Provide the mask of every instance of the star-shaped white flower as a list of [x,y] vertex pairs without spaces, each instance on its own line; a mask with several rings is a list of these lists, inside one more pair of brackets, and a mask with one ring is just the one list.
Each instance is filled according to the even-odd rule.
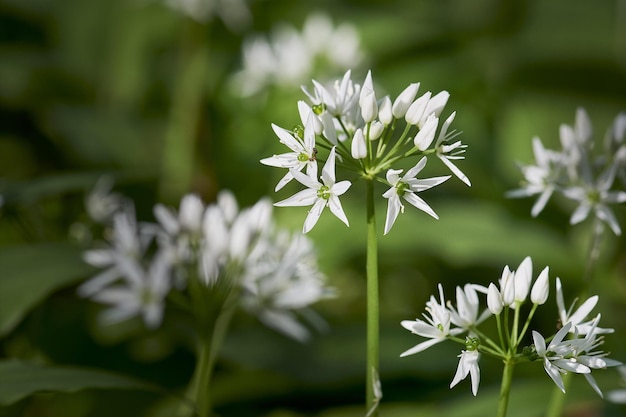
[[440,283],[438,287],[440,299],[438,303],[433,295],[426,304],[426,310],[430,315],[423,314],[425,321],[420,319],[412,320],[405,320],[401,322],[402,326],[413,333],[429,339],[418,344],[404,352],[399,357],[403,357],[421,352],[436,344],[446,340],[449,335],[455,336],[463,332],[462,328],[451,328],[451,313],[446,307],[443,291],[443,288]]
[[556,281],[556,299],[560,322],[564,325],[571,323],[571,327],[570,332],[577,332],[578,334],[587,335],[592,328],[595,333],[613,333],[615,329],[607,328],[599,328],[596,326],[592,326],[593,321],[591,320],[584,322],[586,318],[591,312],[600,298],[596,295],[592,296],[586,300],[573,312],[574,302],[567,311],[566,311],[563,296],[562,285],[560,280],[557,276]]
[[296,180],[308,188],[297,193],[291,197],[274,204],[276,206],[306,206],[313,205],[309,211],[303,227],[303,232],[306,233],[312,229],[319,219],[324,208],[328,206],[333,214],[349,227],[349,222],[344,212],[340,201],[339,196],[345,193],[351,186],[351,182],[347,180],[336,182],[335,173],[335,147],[333,147],[325,164],[322,170],[321,182],[293,169],[290,172]]
[[462,155],[466,152],[467,145],[462,143],[460,140],[450,144],[448,141],[461,134],[455,130],[448,134],[448,129],[455,117],[456,112],[453,112],[445,121],[442,126],[435,145],[436,155],[450,170],[453,174],[467,185],[471,187],[471,183],[469,179],[451,160],[460,160],[466,157]]
[[546,342],[542,335],[535,331],[532,332],[533,340],[537,355],[543,359],[545,371],[560,389],[565,393],[565,387],[561,375],[570,372],[582,374],[590,373],[591,369],[582,363],[578,363],[575,359],[571,358],[573,348],[567,340],[563,340],[573,326],[568,323],[557,332],[551,342],[546,347]]
[[266,165],[281,168],[288,168],[289,170],[276,186],[275,192],[281,189],[294,178],[292,173],[295,171],[301,172],[305,167],[307,175],[315,177],[317,170],[317,164],[316,157],[317,151],[315,147],[315,122],[312,114],[307,118],[304,130],[303,138],[301,139],[296,135],[289,131],[276,125],[272,124],[272,128],[281,142],[293,151],[263,159],[260,162]]
[[414,193],[426,190],[442,183],[451,177],[449,176],[444,176],[425,179],[417,179],[416,176],[425,166],[427,158],[423,157],[415,166],[407,171],[404,176],[399,177],[403,170],[396,170],[392,169],[388,170],[386,176],[391,188],[382,195],[388,199],[388,207],[386,220],[384,234],[388,233],[393,225],[399,213],[404,211],[404,207],[399,197],[404,198],[407,202],[437,219],[439,217],[426,202]]
[[456,373],[449,387],[452,388],[462,380],[466,378],[469,373],[471,377],[472,394],[476,397],[479,386],[480,380],[480,370],[478,365],[478,361],[480,357],[480,353],[476,350],[471,351],[463,350],[459,356],[459,361]]

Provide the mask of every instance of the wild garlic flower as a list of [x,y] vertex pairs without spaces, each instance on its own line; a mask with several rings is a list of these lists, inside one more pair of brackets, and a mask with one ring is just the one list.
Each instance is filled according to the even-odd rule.
[[246,3],[246,0],[164,0],[165,4],[172,9],[202,23],[206,23],[215,17],[219,17],[228,27],[231,31],[239,31],[248,25],[252,18],[251,13]]
[[[626,388],[620,388],[622,389],[611,390],[607,395],[607,400],[615,403],[622,404],[626,404]],[[623,365],[618,368],[621,378],[621,385],[626,387],[626,366]]]
[[[310,309],[311,304],[332,295],[332,291],[326,284],[325,276],[319,271],[314,248],[310,240],[301,235],[291,235],[275,226],[272,219],[272,203],[267,199],[262,199],[253,206],[241,209],[231,192],[223,191],[218,194],[216,203],[205,205],[197,194],[183,196],[178,210],[158,204],[153,208],[157,223],[138,223],[130,213],[120,212],[115,215],[109,244],[104,248],[87,250],[84,256],[87,263],[104,270],[77,288],[80,295],[109,306],[102,314],[102,321],[109,323],[140,316],[149,328],[160,326],[171,293],[176,292],[174,299],[188,307],[192,315],[217,313],[223,307],[227,293],[236,295],[236,303],[270,327],[303,342],[310,336],[307,327],[298,320],[302,316],[315,323],[321,322]],[[202,316],[195,319],[202,323],[214,318]]]
[[[594,144],[592,127],[589,117],[584,109],[578,108],[574,126],[564,124],[559,127],[561,150],[552,150],[546,149],[539,138],[534,138],[532,143],[536,165],[522,165],[521,169],[524,179],[521,187],[508,193],[509,197],[525,197],[539,195],[531,211],[533,217],[537,216],[545,207],[551,196],[557,193],[578,203],[570,218],[570,224],[574,225],[583,221],[592,214],[598,221],[607,225],[617,235],[621,234],[619,223],[610,206],[626,202],[626,193],[624,175],[626,164],[626,144],[624,138],[626,127],[626,114],[620,113],[606,133],[603,147]],[[622,185],[615,184],[616,176],[620,176]]]
[[[546,372],[560,389],[564,390],[562,375],[568,372],[584,374],[593,389],[602,397],[601,392],[591,373],[596,370],[619,365],[618,361],[607,358],[607,354],[598,349],[603,342],[603,335],[614,330],[599,328],[600,314],[591,320],[585,321],[598,300],[597,295],[585,301],[574,313],[564,311],[561,283],[557,277],[557,307],[561,324],[550,337],[544,338],[539,332],[532,330],[533,345],[526,346],[522,344],[536,312],[547,301],[549,288],[549,268],[545,267],[533,283],[533,267],[531,257],[525,257],[516,270],[505,267],[497,285],[492,282],[487,286],[471,284],[456,288],[456,306],[444,299],[443,287],[439,284],[439,300],[431,296],[424,315],[425,320],[402,321],[401,325],[411,332],[428,339],[399,355],[403,357],[421,352],[436,344],[449,340],[462,344],[464,348],[461,353],[456,373],[450,385],[451,389],[470,374],[473,395],[477,394],[480,377],[479,360],[483,355],[496,358],[507,363],[527,363],[540,359]],[[480,327],[491,317],[497,322],[498,338],[493,341]],[[526,318],[522,317],[524,310],[519,308],[529,300],[532,304]],[[486,294],[485,305],[481,300],[480,293]],[[467,332],[467,336],[464,340],[457,336]]]
[[273,27],[269,36],[257,35],[244,40],[242,55],[242,69],[233,76],[232,83],[233,87],[238,94],[244,97],[252,96],[260,93],[272,86],[290,87],[299,85],[307,80],[315,73],[326,73],[333,76],[340,71],[344,71],[350,66],[359,64],[365,58],[360,44],[360,37],[355,27],[347,22],[335,26],[327,14],[318,13],[307,16],[301,31],[290,25],[284,23]]
[[[393,100],[388,96],[380,98],[370,70],[361,84],[352,80],[352,71],[348,70],[342,78],[329,85],[313,80],[313,90],[302,87],[309,102],[298,101],[298,108],[301,120],[305,127],[297,126],[291,130],[272,125],[281,143],[287,145],[292,152],[262,159],[262,164],[289,169],[276,186],[276,190],[282,189],[292,178],[309,188],[275,205],[313,205],[305,223],[305,232],[310,231],[318,219],[324,206],[314,195],[322,185],[329,187],[330,182],[322,184],[309,174],[310,180],[301,172],[306,166],[308,174],[313,173],[316,161],[336,161],[337,174],[342,178],[376,180],[388,186],[388,190],[381,195],[389,201],[384,234],[390,231],[399,213],[404,211],[402,199],[436,219],[438,215],[425,201],[415,194],[436,186],[447,180],[450,176],[416,179],[417,174],[425,167],[428,155],[434,155],[456,176],[469,186],[470,182],[457,166],[451,162],[463,159],[466,146],[459,141],[449,142],[459,134],[450,128],[454,115],[449,116],[440,128],[438,121],[448,101],[449,93],[445,91],[433,95],[430,91],[416,98],[420,83],[412,83]],[[348,226],[348,218],[333,204],[329,204],[330,210]],[[349,184],[352,180],[336,181],[333,168],[332,184]],[[417,158],[418,163],[406,161]],[[341,188],[342,194],[349,190]]]

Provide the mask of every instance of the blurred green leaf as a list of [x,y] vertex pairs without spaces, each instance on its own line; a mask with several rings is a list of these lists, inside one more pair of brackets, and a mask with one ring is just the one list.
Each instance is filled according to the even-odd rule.
[[108,389],[154,390],[156,388],[146,383],[132,379],[128,377],[111,373],[105,371],[62,366],[43,366],[12,360],[0,361],[0,404],[7,405],[20,400],[38,392],[48,392],[52,391],[73,392],[89,388]]
[[92,268],[82,262],[79,247],[68,243],[43,243],[32,245],[6,248],[0,251],[0,264],[2,268],[2,275],[0,279],[0,336],[5,335],[12,330],[29,311],[53,291],[75,282],[84,277]]

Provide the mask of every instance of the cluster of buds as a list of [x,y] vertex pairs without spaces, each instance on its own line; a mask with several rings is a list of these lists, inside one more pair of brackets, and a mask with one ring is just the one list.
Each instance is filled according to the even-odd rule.
[[[599,327],[600,313],[589,319],[588,318],[598,301],[598,296],[589,297],[574,311],[574,305],[565,309],[561,280],[556,277],[556,302],[559,315],[555,334],[545,339],[538,331],[532,330],[532,344],[524,345],[531,320],[538,308],[546,303],[549,295],[549,268],[545,267],[533,283],[532,259],[527,256],[515,271],[506,266],[497,285],[493,282],[487,287],[475,284],[469,284],[456,288],[456,305],[445,299],[443,287],[439,284],[439,300],[432,295],[426,305],[426,312],[421,319],[401,321],[402,326],[411,332],[428,339],[401,354],[405,356],[415,354],[446,340],[452,340],[463,345],[457,371],[450,386],[451,388],[470,374],[473,394],[477,394],[480,378],[479,361],[481,353],[513,363],[541,360],[546,372],[558,387],[565,392],[562,375],[571,372],[583,375],[598,394],[603,396],[591,372],[595,370],[620,365],[620,362],[607,358],[607,354],[597,349],[603,342],[603,334],[612,333],[613,329]],[[499,343],[488,337],[480,328],[491,316],[496,318]],[[522,322],[520,317],[522,308],[528,301],[532,304],[526,320]],[[485,294],[485,307],[481,307],[480,293]]]
[[[190,194],[183,197],[178,211],[158,204],[153,208],[157,222],[138,223],[134,214],[133,204],[119,195],[108,192],[109,188],[96,187],[87,199],[89,213],[98,214],[97,220],[106,225],[106,240],[101,247],[87,250],[84,254],[85,261],[102,271],[78,287],[79,294],[109,306],[102,314],[103,321],[109,323],[140,316],[148,327],[155,328],[161,324],[168,296],[178,301],[177,305],[194,309],[215,309],[215,305],[200,307],[208,299],[206,294],[236,292],[239,305],[269,326],[298,340],[305,340],[309,335],[307,328],[297,319],[300,312],[307,318],[310,305],[332,295],[332,290],[325,285],[325,276],[317,269],[317,260],[312,242],[304,236],[276,228],[272,221],[272,204],[266,199],[262,199],[253,206],[240,210],[233,195],[226,191],[219,193],[216,203],[205,205],[197,195]],[[225,297],[221,296],[213,300],[218,307]],[[179,302],[187,296],[189,302]]]
[[[543,209],[552,195],[557,192],[579,204],[570,217],[570,224],[582,223],[593,211],[596,219],[607,224],[616,235],[621,235],[621,229],[615,216],[609,205],[626,202],[626,113],[620,113],[606,133],[603,144],[594,144],[591,123],[585,109],[579,108],[576,113],[576,118],[574,126],[563,124],[560,128],[561,151],[546,149],[538,137],[533,138],[532,144],[536,165],[522,165],[521,169],[524,179],[522,187],[509,193],[510,197],[524,197],[540,195],[530,211],[533,217],[537,216]],[[616,177],[620,180],[621,186],[615,184]]]
[[[278,191],[294,179],[307,188],[274,205],[281,206],[312,206],[303,228],[305,233],[313,228],[325,207],[348,226],[349,222],[339,199],[351,186],[352,180],[336,180],[336,166],[356,179],[377,180],[390,188],[381,195],[389,201],[384,231],[387,235],[399,214],[404,211],[403,200],[435,218],[437,214],[417,193],[441,184],[448,179],[450,175],[421,179],[416,178],[426,164],[427,156],[434,156],[446,165],[452,173],[470,187],[470,180],[452,161],[463,159],[466,146],[460,140],[452,141],[460,133],[449,128],[455,117],[455,111],[440,124],[440,119],[450,95],[445,90],[434,95],[429,91],[418,97],[419,83],[412,83],[393,100],[388,96],[377,98],[370,70],[362,84],[355,83],[351,78],[351,71],[347,71],[342,79],[328,88],[313,79],[313,92],[302,87],[309,101],[298,101],[298,107],[301,123],[290,130],[272,124],[272,128],[282,144],[289,148],[290,152],[262,159],[260,163],[288,170],[274,189]],[[321,178],[318,178],[318,161],[324,161]],[[412,158],[418,161],[403,167],[402,162]]]

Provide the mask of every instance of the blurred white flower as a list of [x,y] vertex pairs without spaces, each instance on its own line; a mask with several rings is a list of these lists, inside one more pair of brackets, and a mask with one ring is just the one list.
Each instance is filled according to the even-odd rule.
[[287,24],[281,24],[273,28],[269,37],[258,35],[244,41],[242,55],[242,69],[233,76],[232,83],[237,93],[245,97],[254,95],[273,85],[284,86],[297,86],[319,71],[333,74],[358,64],[363,58],[359,36],[354,26],[344,23],[335,28],[330,18],[325,14],[318,13],[308,16],[304,23],[302,32]]
[[90,218],[98,223],[104,224],[108,223],[112,220],[115,213],[126,210],[130,203],[119,194],[111,191],[114,184],[113,179],[107,176],[101,176],[98,180],[90,192],[86,195],[85,202],[86,211]]
[[170,264],[165,256],[155,256],[147,271],[138,261],[127,258],[119,258],[117,264],[119,272],[123,278],[123,282],[103,289],[92,296],[92,300],[111,306],[101,314],[101,320],[106,324],[111,324],[140,315],[148,328],[157,328],[161,323],[165,306],[165,298],[170,289],[170,281],[169,274]]
[[570,218],[570,224],[577,224],[585,220],[592,212],[596,219],[608,225],[616,235],[621,235],[621,228],[609,205],[626,203],[626,190],[615,185],[616,175],[625,180],[624,172],[626,165],[626,147],[623,143],[626,119],[623,113],[619,114],[605,135],[605,147],[594,146],[592,126],[589,117],[583,108],[577,108],[574,126],[562,124],[559,130],[561,149],[557,151],[546,149],[539,138],[534,137],[532,143],[535,160],[535,165],[522,165],[521,169],[524,179],[520,188],[506,193],[510,197],[525,197],[539,195],[531,210],[532,217],[537,216],[545,207],[551,196],[558,193],[578,203]]
[[219,17],[231,30],[237,32],[249,25],[252,19],[251,13],[247,5],[245,0],[164,0],[165,4],[172,9],[178,12],[182,13],[195,20],[202,23],[208,22],[215,16]]

